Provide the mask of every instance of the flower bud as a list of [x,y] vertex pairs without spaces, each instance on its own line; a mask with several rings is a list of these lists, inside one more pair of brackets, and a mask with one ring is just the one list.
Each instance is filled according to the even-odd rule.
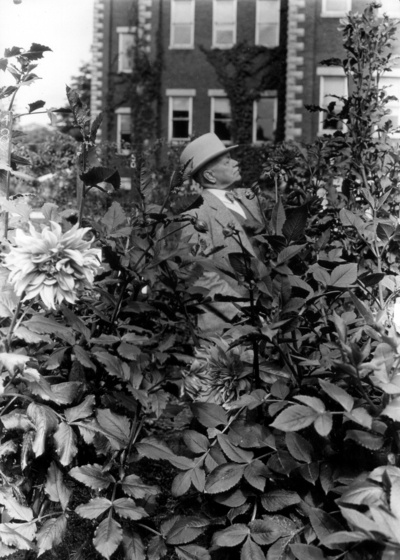
[[193,222],[193,226],[195,230],[201,233],[207,233],[208,231],[208,226],[205,221],[200,220],[196,220]]

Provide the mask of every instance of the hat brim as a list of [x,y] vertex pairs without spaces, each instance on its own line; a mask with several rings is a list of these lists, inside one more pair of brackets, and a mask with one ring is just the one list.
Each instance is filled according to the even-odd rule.
[[211,156],[207,158],[194,168],[189,170],[188,175],[192,176],[194,174],[202,168],[211,161],[238,147],[240,145],[234,145],[223,149],[215,153]]

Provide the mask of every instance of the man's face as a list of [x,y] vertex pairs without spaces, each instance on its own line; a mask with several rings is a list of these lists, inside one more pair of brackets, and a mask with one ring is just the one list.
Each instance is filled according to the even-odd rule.
[[212,162],[207,167],[212,173],[217,183],[211,188],[227,189],[237,182],[241,180],[241,176],[237,161],[231,158],[230,154],[226,153]]

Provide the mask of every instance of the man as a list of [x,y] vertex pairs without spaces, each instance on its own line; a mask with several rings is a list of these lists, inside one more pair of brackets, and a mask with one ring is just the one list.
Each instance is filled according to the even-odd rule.
[[[187,213],[193,216],[197,216],[198,220],[205,223],[207,227],[207,233],[199,233],[193,228],[188,229],[192,235],[190,241],[199,244],[206,253],[218,247],[224,247],[210,257],[219,269],[232,270],[229,261],[229,254],[242,251],[234,236],[226,236],[226,230],[232,227],[238,232],[244,248],[254,257],[256,253],[245,228],[249,223],[262,225],[263,220],[257,198],[248,199],[242,195],[238,198],[238,194],[233,188],[241,179],[238,162],[231,157],[230,153],[237,145],[226,147],[214,133],[207,133],[188,144],[183,151],[180,158],[181,165],[186,166],[189,174],[201,186],[202,206]],[[248,297],[248,290],[227,274],[214,272],[205,272],[197,284],[208,290],[208,294],[213,301],[216,295],[231,296],[238,298]],[[199,327],[204,332],[216,332],[222,330],[238,314],[238,307],[228,302],[218,302],[214,302],[203,307],[207,312],[199,317]]]

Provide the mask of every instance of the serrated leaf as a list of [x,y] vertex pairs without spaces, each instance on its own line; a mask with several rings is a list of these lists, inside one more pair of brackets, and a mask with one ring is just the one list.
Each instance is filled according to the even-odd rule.
[[332,516],[328,513],[318,508],[310,508],[309,516],[311,524],[318,538],[321,540],[328,535],[335,532],[343,530],[343,528],[339,522]]
[[333,421],[332,416],[330,412],[326,412],[322,414],[317,415],[319,416],[314,420],[314,426],[316,430],[321,436],[326,437],[330,433],[332,429]]
[[45,103],[46,102],[42,100],[38,100],[38,101],[31,103],[28,104],[29,109],[29,113],[31,113],[40,108],[44,107]]
[[272,519],[267,519],[259,520],[259,519],[250,522],[248,526],[250,528],[251,536],[254,541],[260,545],[267,545],[271,544],[277,540],[278,538],[282,536],[282,528],[276,523]]
[[298,560],[326,560],[327,558],[324,553],[321,549],[311,545],[301,544],[294,544],[290,545],[290,549]]
[[221,406],[211,403],[196,402],[191,405],[191,409],[195,418],[204,426],[208,428],[214,428],[221,425],[225,426],[228,422],[227,412]]
[[107,517],[97,527],[93,541],[95,549],[104,557],[108,559],[115,551],[117,549],[123,538],[122,527],[118,522],[111,517]]
[[265,560],[265,556],[262,550],[258,544],[248,537],[243,546],[241,550],[241,554],[240,559],[243,560]]
[[284,207],[280,195],[272,211],[271,218],[271,224],[274,230],[275,235],[282,236],[282,229],[284,224],[286,220],[286,215]]
[[83,402],[78,405],[74,407],[65,409],[64,412],[67,422],[71,423],[77,420],[86,418],[91,415],[93,411],[93,407],[95,403],[95,399],[94,395],[88,395]]
[[52,391],[55,396],[55,399],[58,404],[64,404],[62,405],[70,404],[73,402],[81,386],[81,383],[76,381],[72,381],[70,382],[66,382],[52,385],[51,387]]
[[76,435],[73,429],[65,422],[61,422],[59,425],[57,430],[54,435],[54,439],[56,444],[56,450],[60,461],[62,465],[66,466],[70,464],[72,460],[78,452]]
[[312,445],[304,438],[300,435],[294,432],[286,433],[285,440],[286,445],[290,453],[295,459],[299,461],[308,463],[312,461],[312,457],[314,452]]
[[101,466],[96,464],[91,465],[86,465],[79,467],[75,467],[69,471],[70,476],[74,477],[75,479],[96,490],[107,489],[111,483],[116,481],[113,476],[107,472],[103,472]]
[[51,51],[53,50],[46,46],[36,43],[32,43],[28,51],[22,53],[22,57],[27,59],[30,60],[38,60],[42,58],[43,58],[43,53],[46,52],[53,52]]
[[75,337],[70,328],[59,323],[50,317],[37,314],[37,315],[32,316],[29,320],[24,322],[23,325],[27,327],[30,331],[41,334],[48,334],[55,335],[64,340],[69,344],[73,345],[75,341]]
[[8,547],[14,546],[19,550],[31,550],[36,548],[32,541],[35,537],[37,528],[35,522],[30,522],[26,523],[0,523],[0,557],[7,556],[10,549],[13,553],[17,552],[15,548],[6,549]]
[[25,431],[31,430],[34,426],[33,422],[26,416],[28,415],[18,412],[13,412],[1,416],[1,421],[6,431],[7,430],[11,430],[16,429],[20,430]]
[[9,373],[14,374],[15,369],[23,370],[25,365],[30,359],[28,356],[20,354],[14,353],[10,353],[0,352],[0,363]]
[[284,431],[297,431],[310,425],[314,422],[318,415],[316,411],[307,406],[299,405],[294,405],[287,408],[282,412],[278,416],[270,426]]
[[70,497],[72,493],[70,489],[65,485],[62,472],[59,470],[54,461],[53,461],[50,466],[47,473],[47,477],[45,487],[45,491],[48,495],[50,500],[54,502],[58,503],[59,502],[64,512],[67,507]]
[[13,496],[7,494],[0,489],[0,502],[5,508],[11,520],[12,519],[28,522],[32,521],[33,517],[32,509],[19,503]]
[[167,532],[164,532],[167,526],[164,522],[162,532],[165,536],[167,544],[174,545],[186,544],[194,540],[205,531],[209,523],[206,519],[194,516],[190,517],[177,516],[173,518],[173,523],[168,528]]
[[358,268],[356,263],[350,263],[336,266],[331,273],[330,286],[345,288],[349,287],[356,282],[357,278],[357,272]]
[[269,512],[275,512],[290,506],[301,502],[301,499],[297,492],[277,489],[269,492],[265,494],[261,497],[261,502],[265,510]]
[[374,435],[360,430],[348,430],[346,433],[345,440],[350,439],[368,449],[375,450],[380,450],[384,442],[383,437]]
[[18,451],[18,446],[16,442],[17,441],[10,440],[1,444],[0,445],[0,460],[8,455],[15,453]]
[[292,471],[301,465],[298,462],[294,460],[288,452],[278,449],[276,453],[268,460],[267,466],[276,472],[289,476]]
[[67,526],[67,522],[66,513],[56,518],[52,518],[47,520],[37,534],[37,543],[39,550],[38,557],[46,551],[50,550],[61,543],[63,539],[66,532]]
[[82,517],[86,519],[95,519],[110,509],[113,505],[111,501],[103,497],[91,499],[88,503],[80,505],[76,507],[75,512]]
[[35,438],[32,444],[32,449],[36,457],[37,457],[43,454],[45,450],[45,443],[47,435],[55,430],[58,425],[58,418],[54,411],[45,405],[38,405],[32,402],[29,405],[27,409],[27,415],[33,423],[35,427]]
[[289,213],[282,228],[282,232],[286,239],[288,244],[301,238],[304,236],[304,233],[307,222],[308,213],[307,204],[302,206],[298,207]]
[[158,460],[165,459],[178,468],[183,470],[187,470],[193,467],[193,462],[192,460],[182,456],[177,456],[163,443],[154,438],[144,438],[140,443],[136,444],[137,451],[142,455],[149,458]]
[[212,539],[212,545],[220,547],[232,547],[236,546],[242,542],[250,533],[249,527],[243,524],[235,524],[220,531],[214,533]]
[[125,560],[145,560],[146,556],[143,542],[139,534],[134,532],[128,528],[123,528],[123,537],[122,544],[123,544]]
[[317,461],[309,463],[303,464],[298,468],[298,470],[299,474],[306,480],[314,485],[317,480],[318,480],[319,474],[319,463]]
[[239,463],[250,463],[254,457],[254,453],[250,451],[246,451],[236,446],[231,442],[226,434],[218,434],[217,437],[218,442],[222,450],[228,458],[232,461]]
[[224,492],[234,487],[241,479],[244,473],[245,465],[235,464],[227,464],[225,463],[215,468],[209,475],[206,480],[205,489],[206,493],[214,494]]
[[191,483],[191,469],[177,474],[174,479],[172,485],[171,492],[174,497],[178,497],[183,495],[190,489]]
[[175,549],[176,554],[183,560],[211,560],[211,557],[208,551],[202,547],[195,545],[188,545],[184,546],[177,546]]
[[381,413],[381,415],[387,416],[393,420],[397,422],[400,421],[400,397],[396,397],[387,405]]
[[147,513],[142,507],[136,506],[135,502],[130,498],[120,498],[113,501],[112,505],[116,513],[122,517],[133,520],[138,520],[144,517],[149,517]]
[[322,539],[321,544],[329,548],[338,548],[338,544],[339,545],[346,543],[357,542],[361,542],[370,538],[367,534],[360,531],[354,531],[350,532],[346,531],[340,531],[329,535]]
[[89,368],[95,371],[96,370],[96,366],[94,364],[90,359],[89,354],[81,346],[75,345],[73,348],[76,359],[85,367]]
[[205,471],[201,468],[197,467],[195,468],[190,470],[191,478],[192,483],[199,492],[204,492],[205,486]]
[[322,413],[326,411],[325,405],[321,399],[304,395],[298,395],[294,397],[294,398],[299,401],[306,405],[315,411],[319,413]]
[[266,480],[270,473],[269,469],[259,460],[255,459],[251,464],[247,465],[244,471],[244,477],[249,484],[259,490],[263,491],[265,487]]
[[323,380],[318,380],[321,387],[328,395],[342,406],[347,412],[351,412],[353,408],[354,404],[354,399],[344,390],[338,386]]
[[152,495],[156,495],[160,492],[157,487],[145,485],[142,481],[137,475],[132,474],[125,477],[121,482],[121,487],[124,492],[129,495],[136,499],[141,499],[147,496]]
[[118,229],[118,227],[125,223],[127,219],[126,215],[121,205],[117,202],[113,202],[113,203],[103,218],[102,222],[106,227],[109,234],[114,231]]
[[100,426],[110,434],[114,438],[124,446],[128,445],[130,434],[130,423],[129,419],[125,416],[115,414],[109,409],[97,409],[97,420]]
[[207,451],[209,447],[209,441],[207,437],[200,433],[193,430],[185,430],[183,434],[183,439],[186,445],[192,453],[201,454]]
[[166,554],[167,550],[164,540],[162,537],[157,536],[152,538],[149,542],[147,553],[148,555],[148,560],[158,560]]

